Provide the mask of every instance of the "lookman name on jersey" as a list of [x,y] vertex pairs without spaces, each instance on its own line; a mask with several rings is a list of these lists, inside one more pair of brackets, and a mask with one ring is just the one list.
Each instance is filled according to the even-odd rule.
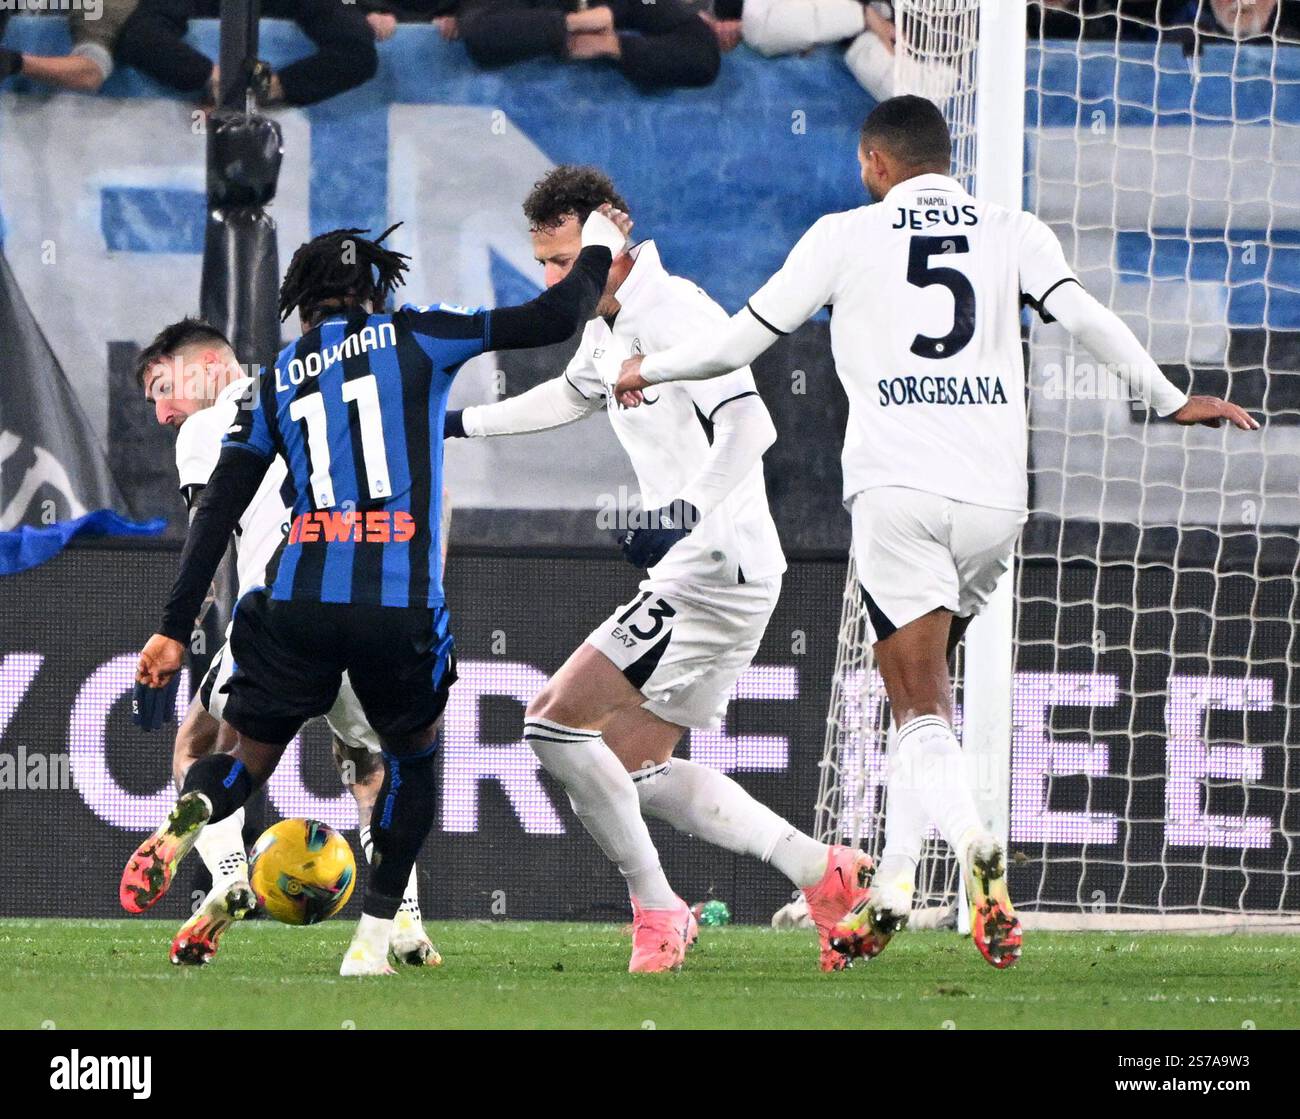
[[396,330],[391,322],[382,322],[376,325],[367,325],[357,332],[348,334],[341,342],[320,351],[311,351],[301,358],[295,356],[284,366],[277,365],[275,369],[277,393],[286,392],[310,378],[319,377],[324,370],[341,362],[367,352],[397,345]]

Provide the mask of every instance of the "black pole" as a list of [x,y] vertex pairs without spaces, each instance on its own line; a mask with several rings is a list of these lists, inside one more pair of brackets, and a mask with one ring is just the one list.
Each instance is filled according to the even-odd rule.
[[[250,93],[257,61],[260,0],[222,0],[219,55],[220,85],[216,108],[207,121],[207,216],[200,297],[201,315],[228,336],[239,362],[252,374],[272,363],[279,349],[278,287],[279,273],[275,223],[264,210],[275,194],[282,153],[282,136],[277,122],[258,114]],[[232,553],[227,554],[204,625],[206,653],[216,653],[232,613],[238,587]],[[191,679],[200,679],[206,657],[191,656]]]
[[216,108],[243,112],[247,106],[247,93],[252,84],[253,71],[258,58],[259,38],[260,0],[222,0],[220,12],[220,48],[219,53],[220,87]]

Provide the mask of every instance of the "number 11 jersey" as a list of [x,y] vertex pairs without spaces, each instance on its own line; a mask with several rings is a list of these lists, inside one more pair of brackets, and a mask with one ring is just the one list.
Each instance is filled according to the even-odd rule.
[[250,389],[223,442],[269,459],[282,454],[294,492],[290,526],[283,551],[266,575],[272,599],[431,608],[443,605],[440,541],[444,415],[451,384],[462,363],[489,348],[492,311],[439,306],[427,308],[405,306],[391,314],[368,314],[357,309],[322,322],[283,350],[274,365]]
[[749,300],[749,311],[772,330],[788,334],[823,306],[830,306],[832,353],[851,406],[842,457],[845,503],[865,489],[887,486],[912,488],[972,504],[1023,511],[1027,502],[1025,379],[1019,312],[1025,303],[1042,313],[1042,301],[1059,284],[1077,281],[1053,232],[1034,215],[980,202],[947,175],[925,174],[896,185],[881,202],[821,218],[795,245],[782,268]]

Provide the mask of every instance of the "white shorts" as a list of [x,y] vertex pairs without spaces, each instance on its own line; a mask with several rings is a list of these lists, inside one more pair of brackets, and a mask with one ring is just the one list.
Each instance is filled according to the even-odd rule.
[[879,487],[863,491],[854,498],[851,509],[854,555],[868,615],[872,644],[889,636],[896,630],[939,607],[962,617],[973,617],[983,609],[1003,573],[1007,571],[1026,513],[965,503],[923,491],[897,487]]
[[[378,736],[368,722],[346,672],[344,672],[339,692],[334,704],[325,717],[333,733],[349,748],[377,754],[383,750]],[[233,660],[227,640],[216,653],[200,686],[199,697],[204,709],[217,720],[222,719],[227,695],[227,685],[234,668]]]
[[646,698],[642,706],[662,719],[680,726],[714,730],[720,726],[735,684],[756,653],[779,596],[781,581],[779,577],[735,585],[686,584],[643,579],[638,597],[618,608],[589,635],[586,642],[604,654]]

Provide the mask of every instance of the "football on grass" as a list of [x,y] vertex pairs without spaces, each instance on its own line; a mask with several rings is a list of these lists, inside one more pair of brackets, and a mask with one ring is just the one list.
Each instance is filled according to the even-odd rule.
[[298,818],[278,822],[261,835],[254,848],[250,865],[250,881],[261,908],[276,920],[289,925],[311,925],[334,915],[346,904],[354,888],[356,873],[355,861],[350,845],[336,830],[321,822]]

